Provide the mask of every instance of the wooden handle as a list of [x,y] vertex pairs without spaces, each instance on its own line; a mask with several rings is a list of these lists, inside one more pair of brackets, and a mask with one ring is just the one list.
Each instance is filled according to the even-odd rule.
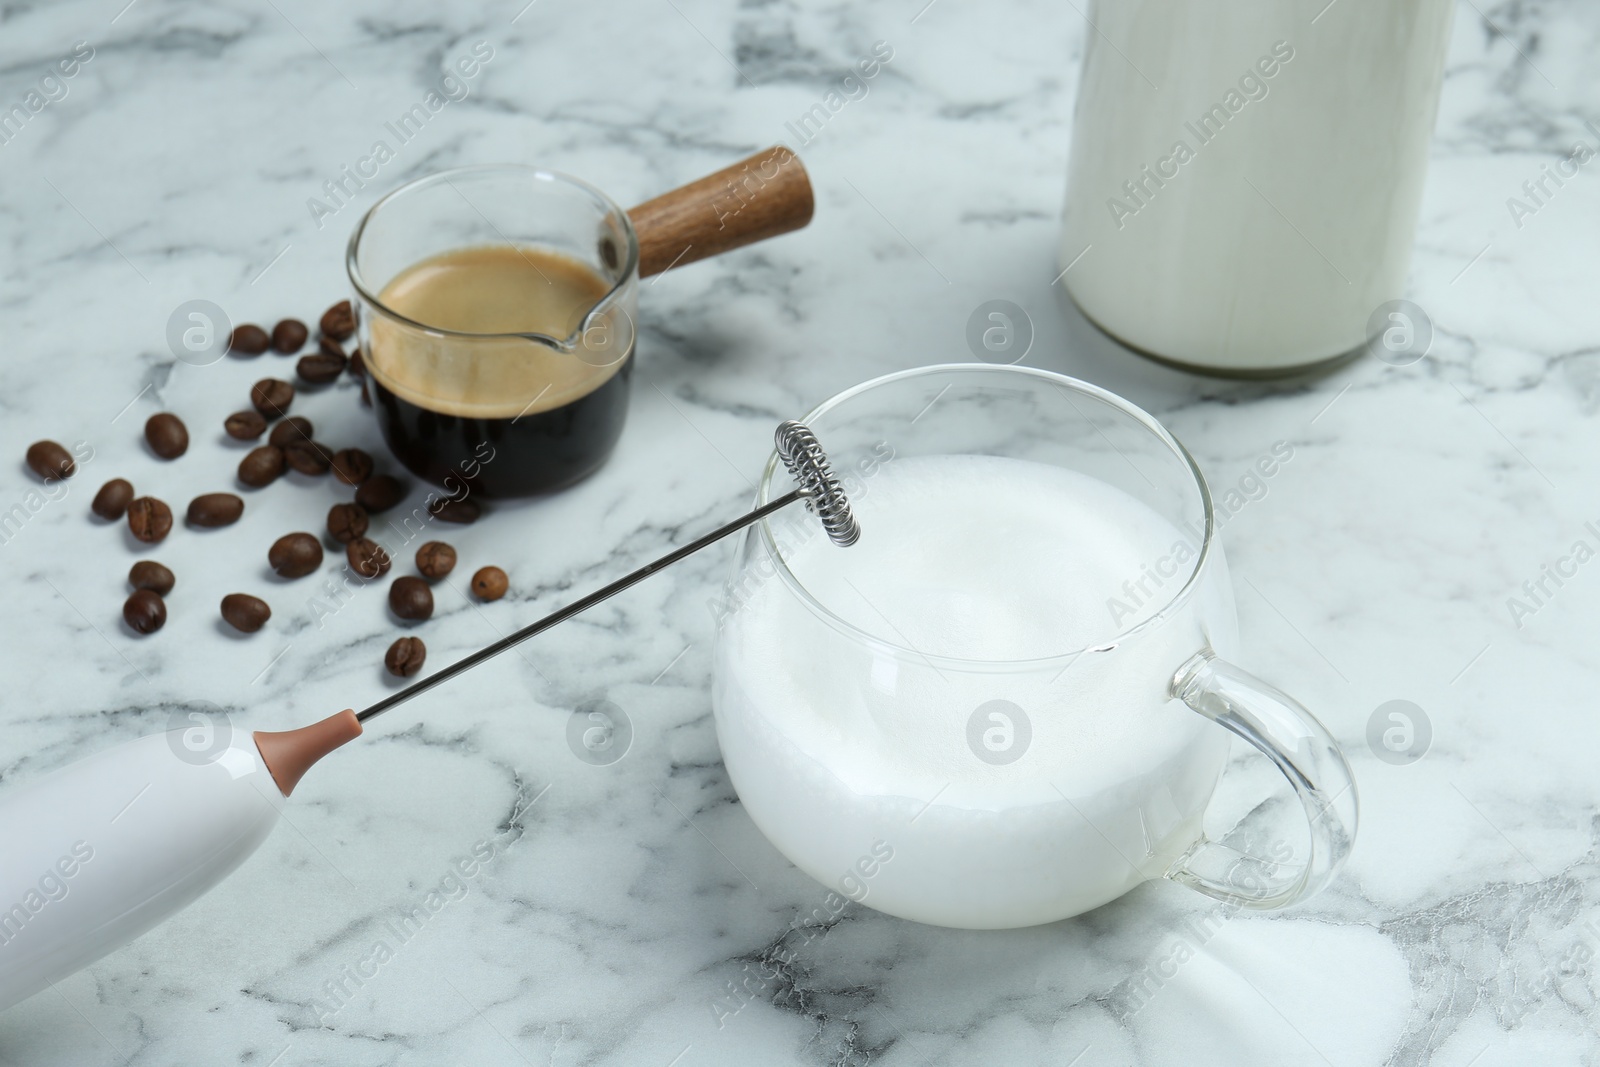
[[814,204],[809,178],[797,155],[781,144],[762,151],[738,163],[634,207],[628,213],[636,231],[640,248],[639,275],[645,277],[804,227],[812,219]]

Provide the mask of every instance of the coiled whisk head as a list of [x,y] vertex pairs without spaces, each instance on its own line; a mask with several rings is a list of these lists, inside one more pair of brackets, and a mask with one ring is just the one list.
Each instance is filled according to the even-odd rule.
[[808,509],[819,517],[830,539],[841,548],[852,545],[860,538],[860,531],[840,482],[833,473],[827,457],[815,435],[805,424],[788,419],[777,427],[775,438],[778,455],[798,484]]

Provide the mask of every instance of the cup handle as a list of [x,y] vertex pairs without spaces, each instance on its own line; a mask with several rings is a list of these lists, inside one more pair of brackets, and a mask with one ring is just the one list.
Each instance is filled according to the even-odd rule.
[[1179,669],[1172,682],[1172,694],[1195,711],[1251,743],[1278,766],[1300,799],[1310,827],[1310,854],[1306,863],[1285,875],[1283,865],[1252,857],[1204,836],[1174,862],[1164,875],[1211,897],[1254,911],[1282,908],[1316,893],[1335,877],[1347,858],[1358,827],[1358,796],[1352,771],[1337,743],[1308,709],[1270,684],[1216,656],[1209,649],[1196,654]]

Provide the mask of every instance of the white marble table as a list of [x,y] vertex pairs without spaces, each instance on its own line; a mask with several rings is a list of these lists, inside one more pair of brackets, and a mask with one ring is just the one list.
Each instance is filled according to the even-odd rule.
[[[1026,362],[1106,384],[1160,415],[1224,487],[1280,439],[1295,457],[1226,527],[1250,663],[1314,705],[1351,754],[1365,802],[1361,840],[1342,881],[1312,903],[1282,915],[1239,915],[1196,937],[1211,904],[1171,884],[1153,884],[1079,920],[1004,934],[922,928],[853,906],[822,930],[805,925],[822,890],[768,845],[741,809],[719,759],[709,704],[710,599],[729,556],[709,552],[386,719],[302,785],[285,825],[231,880],[172,922],[0,1017],[0,1062],[11,1064],[668,1064],[1497,1065],[1591,1062],[1600,910],[1595,623],[1600,563],[1579,569],[1524,619],[1507,605],[1599,521],[1600,309],[1593,278],[1600,195],[1588,168],[1517,227],[1505,201],[1580,140],[1595,146],[1597,13],[1582,5],[1464,4],[1458,12],[1410,287],[1439,330],[1427,359],[1399,369],[1366,358],[1319,380],[1274,387],[1193,379],[1128,356],[1067,308],[1051,281],[1078,60],[1088,29],[1073,5],[703,3],[412,5],[79,0],[0,11],[0,101],[10,107],[81,40],[94,56],[0,148],[0,404],[11,463],[0,470],[0,511],[35,486],[19,458],[37,437],[90,442],[95,454],[69,492],[5,533],[0,788],[159,728],[187,701],[213,700],[248,729],[292,726],[390,690],[378,664],[394,633],[380,596],[360,596],[318,628],[298,587],[269,584],[263,549],[282,530],[319,527],[332,487],[279,485],[224,535],[178,534],[162,553],[180,574],[165,631],[139,640],[118,621],[129,545],[86,517],[92,489],[116,473],[180,501],[207,478],[226,488],[239,452],[220,441],[220,420],[278,357],[177,365],[164,341],[168,316],[183,300],[214,299],[240,322],[314,316],[345,291],[341,262],[349,227],[380,190],[448,164],[521,159],[584,174],[631,203],[780,139],[800,147],[818,190],[816,222],[805,232],[646,284],[632,415],[616,458],[582,486],[451,533],[464,557],[505,565],[515,593],[481,611],[448,589],[423,634],[439,664],[690,537],[746,504],[774,423],[863,378],[916,364],[967,359],[966,318],[984,300],[1008,298],[1028,310],[1037,336]],[[480,40],[494,58],[346,204],[328,201],[324,189]],[[637,735],[620,763],[586,766],[564,742],[570,709],[603,697],[629,713]],[[1395,698],[1424,709],[1434,740],[1421,761],[1397,767],[1368,749],[1368,718]],[[801,147],[791,124],[881,39],[894,49],[884,72]],[[389,922],[442,886],[453,897],[364,984],[329,994]],[[332,443],[382,448],[349,383],[301,405]],[[217,623],[215,598],[237,587],[269,588],[277,612],[265,632],[242,640]],[[144,453],[138,427],[162,407],[188,416],[196,443],[178,468]],[[795,958],[728,1013],[715,1005],[782,948]],[[1132,1013],[1118,990],[1153,967],[1172,974]],[[450,865],[478,845],[495,856],[455,890]],[[1246,784],[1271,780],[1240,752]]]

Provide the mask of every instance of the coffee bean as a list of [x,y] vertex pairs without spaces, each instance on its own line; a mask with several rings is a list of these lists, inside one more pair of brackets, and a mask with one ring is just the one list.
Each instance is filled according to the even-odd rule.
[[320,542],[311,533],[297,532],[281,536],[269,549],[268,560],[271,567],[279,576],[287,578],[299,578],[311,573],[319,567],[323,559],[323,552]]
[[369,519],[366,511],[359,504],[349,503],[341,503],[333,506],[328,513],[327,526],[329,533],[340,543],[347,544],[363,536],[368,529]]
[[237,630],[246,633],[256,633],[270,618],[271,610],[268,604],[255,596],[239,593],[226,595],[222,600],[220,608],[222,618]]
[[359,485],[371,477],[374,467],[374,462],[371,456],[363,450],[351,448],[341,450],[332,456],[332,470],[337,479],[347,485]]
[[423,579],[412,576],[403,576],[394,580],[390,588],[389,599],[390,608],[397,617],[407,620],[424,620],[431,616],[434,605],[431,590]]
[[134,490],[131,484],[124,479],[117,478],[109,481],[102,486],[91,503],[91,511],[100,517],[109,520],[120,519],[125,513],[129,504],[134,496]]
[[400,677],[412,677],[421,670],[426,656],[426,647],[420,639],[408,636],[397,639],[390,647],[385,656],[385,666],[390,674]]
[[339,341],[329,336],[321,336],[318,340],[318,348],[320,353],[332,357],[336,357],[342,361],[346,361],[348,357],[343,347]]
[[161,629],[166,620],[167,614],[164,602],[161,596],[152,590],[140,589],[131,594],[125,602],[123,609],[123,617],[130,628],[141,634],[149,634]]
[[183,455],[186,451],[189,443],[189,438],[185,424],[175,415],[166,412],[153,415],[145,423],[145,437],[152,451],[161,458],[171,460]]
[[480,506],[468,497],[457,500],[448,498],[438,498],[429,505],[429,509],[435,517],[443,521],[461,524],[469,524],[476,521],[481,513]]
[[331,467],[333,455],[326,447],[314,441],[302,441],[285,447],[284,452],[288,466],[298,472],[310,476],[319,476],[327,473]]
[[268,334],[261,327],[251,324],[244,324],[234,328],[230,336],[229,351],[246,356],[256,356],[266,351],[269,345]]
[[348,369],[352,376],[361,379],[365,377],[365,373],[364,360],[361,352],[359,347],[350,353]]
[[244,501],[234,493],[216,492],[201,495],[193,499],[187,508],[187,520],[190,525],[207,528],[213,528],[231,525],[240,518],[244,509]]
[[171,570],[158,562],[151,560],[141,560],[132,565],[128,578],[130,585],[137,590],[150,590],[164,597],[175,585],[175,578]]
[[438,580],[447,576],[453,569],[457,561],[457,554],[453,547],[444,542],[432,541],[421,546],[416,555],[416,565],[422,575],[430,580]]
[[354,499],[370,513],[380,513],[396,506],[406,495],[406,486],[395,477],[388,475],[376,475],[367,479],[358,489]]
[[279,321],[274,327],[271,336],[271,347],[279,353],[287,355],[297,353],[304,346],[309,334],[307,326],[298,319],[287,318]]
[[265,430],[267,424],[265,418],[253,409],[234,413],[227,417],[224,424],[225,432],[231,437],[238,440],[257,440]]
[[346,300],[332,305],[322,316],[319,323],[322,333],[339,341],[344,341],[355,331],[356,323],[355,314],[350,301]]
[[251,389],[250,397],[252,405],[264,416],[270,420],[283,417],[294,399],[295,391],[291,383],[276,378],[266,378],[257,382]]
[[46,481],[69,478],[75,473],[76,467],[71,455],[61,444],[48,440],[41,440],[29,446],[26,455],[26,463],[38,477]]
[[264,487],[278,478],[284,472],[286,460],[282,449],[269,444],[252,449],[240,462],[237,474],[239,481],[245,485],[254,488]]
[[349,542],[346,546],[347,560],[351,568],[362,577],[370,579],[380,577],[387,573],[391,566],[391,560],[381,545],[365,537],[359,537]]
[[274,426],[268,438],[269,443],[284,449],[290,445],[313,440],[313,424],[307,419],[300,416],[291,416]]
[[473,576],[471,586],[473,593],[483,600],[490,601],[497,600],[504,596],[508,589],[508,577],[502,569],[494,566],[486,566],[478,570]]
[[303,356],[297,361],[296,370],[298,376],[309,384],[322,385],[336,381],[345,369],[346,362],[342,356],[331,356],[320,352]]
[[141,497],[129,502],[126,514],[130,530],[135,538],[142,542],[153,543],[163,540],[171,530],[173,518],[170,508],[161,500],[151,497]]

